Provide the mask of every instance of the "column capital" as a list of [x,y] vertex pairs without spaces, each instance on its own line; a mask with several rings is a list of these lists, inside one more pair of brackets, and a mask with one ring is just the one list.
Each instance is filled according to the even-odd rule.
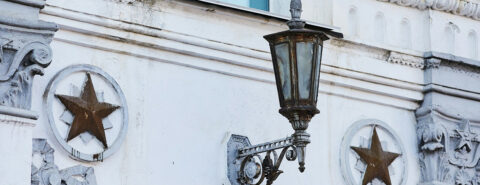
[[420,108],[416,110],[418,146],[419,152],[419,158],[421,173],[421,185],[434,185],[439,184],[446,185],[469,184],[476,184],[480,183],[480,168],[476,166],[480,160],[480,116],[477,114],[480,109],[480,85],[477,84],[480,79],[480,62],[451,55],[440,53],[430,52],[425,54],[425,70],[424,74],[425,80],[424,99]]
[[37,118],[36,114],[30,111],[32,94],[31,90],[34,76],[39,75],[43,75],[43,69],[47,67],[52,60],[52,51],[49,45],[51,43],[54,33],[58,30],[58,26],[54,23],[42,21],[38,19],[39,12],[45,5],[45,0],[6,0],[0,2],[0,100],[0,114],[9,115],[33,119]]

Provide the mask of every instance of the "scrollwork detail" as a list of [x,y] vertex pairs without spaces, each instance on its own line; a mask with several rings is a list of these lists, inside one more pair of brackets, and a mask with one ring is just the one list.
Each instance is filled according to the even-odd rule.
[[295,161],[297,157],[297,152],[296,147],[292,145],[293,146],[288,146],[282,149],[282,150],[279,156],[275,150],[266,151],[264,159],[258,154],[255,154],[244,157],[242,161],[239,173],[239,183],[246,185],[258,185],[262,184],[265,180],[267,185],[271,185],[279,176],[283,171],[279,169],[282,162],[284,158],[290,161]]
[[422,177],[422,182],[428,183],[431,182],[441,182],[446,184],[459,185],[477,185],[478,178],[475,174],[480,172],[478,165],[480,158],[480,140],[476,137],[480,134],[470,126],[470,121],[465,119],[454,122],[455,126],[443,126],[447,123],[431,118],[436,116],[437,112],[433,111],[427,119],[421,117],[417,132],[419,139],[419,148],[420,152],[419,157],[420,166]]
[[[96,185],[96,179],[93,168],[81,166],[79,165],[61,170],[55,165],[54,160],[54,149],[49,145],[45,139],[33,139],[33,148],[32,153],[40,155],[42,159],[42,165],[38,167],[32,164],[31,179],[31,184],[34,185]],[[75,176],[79,176],[85,179],[81,181],[76,179]]]
[[[39,75],[43,75],[43,69],[49,65],[52,60],[52,51],[50,46],[41,42],[36,41],[23,45],[20,50],[15,51],[12,57],[4,57],[5,53],[3,51],[6,45],[3,45],[0,51],[1,61],[4,66],[8,64],[8,69],[4,74],[0,74],[0,105],[24,109],[30,109],[31,101],[31,90],[34,76]],[[9,40],[3,39],[7,41],[3,44],[13,43]],[[5,58],[11,58],[11,61],[6,61]],[[16,48],[12,46],[8,48]]]

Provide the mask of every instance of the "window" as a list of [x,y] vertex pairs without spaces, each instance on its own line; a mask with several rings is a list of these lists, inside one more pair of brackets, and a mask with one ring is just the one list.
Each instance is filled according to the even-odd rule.
[[269,0],[218,0],[222,2],[223,2],[237,5],[247,7],[253,8],[261,10],[268,11],[270,10],[269,4]]

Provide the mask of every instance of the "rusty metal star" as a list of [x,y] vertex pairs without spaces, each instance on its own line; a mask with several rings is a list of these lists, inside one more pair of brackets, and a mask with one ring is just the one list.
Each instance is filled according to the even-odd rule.
[[87,81],[85,82],[83,90],[80,97],[69,96],[65,95],[55,95],[75,117],[71,125],[69,133],[68,132],[67,142],[85,132],[89,132],[99,140],[103,144],[104,148],[108,148],[104,127],[102,119],[108,116],[117,109],[120,107],[115,105],[114,105],[103,102],[99,102],[97,98],[90,74],[87,72]]
[[351,147],[360,157],[367,165],[365,173],[364,173],[362,185],[366,185],[371,182],[376,178],[382,181],[387,185],[391,185],[391,181],[389,172],[388,168],[395,159],[400,156],[400,154],[388,152],[383,151],[380,140],[379,140],[376,128],[374,128],[370,148]]

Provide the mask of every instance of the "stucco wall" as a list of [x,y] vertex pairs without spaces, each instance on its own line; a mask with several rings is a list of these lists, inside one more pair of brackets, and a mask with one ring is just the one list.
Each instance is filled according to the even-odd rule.
[[[230,134],[247,135],[254,144],[288,136],[293,132],[287,120],[277,113],[279,107],[267,42],[262,39],[263,35],[286,29],[284,22],[222,8],[213,10],[195,3],[171,1],[157,1],[146,3],[132,3],[97,0],[48,0],[46,8],[41,11],[40,19],[58,23],[60,27],[51,45],[54,53],[53,63],[45,70],[45,76],[34,83],[34,96],[32,109],[42,113],[33,132],[35,138],[46,138],[55,150],[56,163],[61,169],[78,164],[94,167],[98,184],[124,185],[137,184],[193,184],[203,185],[228,184],[226,146]],[[318,109],[322,112],[312,120],[309,130],[312,142],[307,148],[307,169],[304,174],[300,174],[295,163],[284,163],[281,168],[284,172],[275,184],[344,184],[340,166],[340,154],[342,140],[349,127],[358,120],[372,118],[386,122],[399,137],[406,150],[407,166],[406,184],[416,184],[419,180],[416,122],[414,112],[423,98],[423,52],[431,49],[443,51],[435,27],[444,23],[448,18],[459,22],[454,24],[470,27],[473,20],[440,12],[427,12],[371,0],[343,1],[306,1],[305,5],[318,3],[314,7],[326,6],[326,11],[306,9],[306,16],[309,20],[341,27],[346,36],[344,40],[333,39],[327,42],[324,52]],[[56,141],[50,130],[43,109],[41,95],[49,82],[58,71],[73,64],[89,64],[97,66],[109,73],[121,86],[127,99],[130,119],[127,137],[119,152],[102,162],[84,163],[72,160]],[[397,28],[405,17],[411,34],[403,38]],[[370,10],[384,11],[385,25],[375,25],[375,11]],[[463,44],[466,40],[458,39],[454,54],[466,55]],[[375,28],[384,28],[385,40],[374,40]],[[422,22],[430,16],[435,16],[433,23],[428,26]],[[399,38],[410,39],[408,44],[395,40]]]

